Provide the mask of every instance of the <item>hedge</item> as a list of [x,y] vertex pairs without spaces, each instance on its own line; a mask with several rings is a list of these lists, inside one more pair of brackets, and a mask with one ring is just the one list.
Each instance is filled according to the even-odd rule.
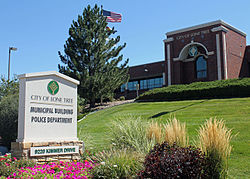
[[250,95],[250,78],[244,78],[242,79],[236,79],[220,80],[208,82],[195,82],[190,84],[182,85],[174,85],[166,87],[153,89],[144,93],[137,98],[136,101],[166,101],[183,100],[206,99],[228,98],[239,97],[249,97]]

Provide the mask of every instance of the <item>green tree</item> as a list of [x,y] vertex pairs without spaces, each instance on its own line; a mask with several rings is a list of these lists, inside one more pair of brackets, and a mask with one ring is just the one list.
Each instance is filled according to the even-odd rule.
[[3,145],[8,147],[10,150],[11,142],[13,142],[17,138],[17,134],[18,116],[18,93],[14,93],[16,94],[9,94],[3,97],[1,101],[0,102],[0,135],[2,138]]
[[121,36],[115,36],[116,31],[113,26],[112,30],[107,27],[106,17],[103,16],[103,10],[96,5],[92,9],[90,5],[84,9],[82,16],[80,14],[76,22],[74,20],[69,30],[69,36],[64,47],[64,51],[65,55],[62,55],[59,51],[59,56],[62,62],[65,66],[58,64],[59,71],[80,81],[80,84],[78,90],[81,97],[86,98],[92,108],[94,106],[97,99],[101,100],[113,94],[115,89],[119,88],[120,86],[128,81],[128,58],[123,64],[122,62],[123,56],[119,54],[126,45],[127,44],[118,45]]
[[7,80],[3,77],[1,77],[0,80],[0,136],[2,144],[10,149],[10,144],[16,139],[17,135],[17,131],[18,111],[18,103],[19,93],[18,95],[19,89],[19,85],[18,80],[15,76],[13,80]]
[[19,85],[18,80],[15,76],[14,79],[9,81],[10,80],[7,80],[3,77],[1,77],[0,80],[0,102],[2,98],[7,95],[14,94],[18,93],[19,91]]

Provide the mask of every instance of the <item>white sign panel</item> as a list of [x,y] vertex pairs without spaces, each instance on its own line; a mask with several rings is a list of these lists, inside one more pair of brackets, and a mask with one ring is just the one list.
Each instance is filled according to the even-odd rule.
[[57,72],[44,72],[42,73],[38,73],[24,74],[19,76],[20,89],[19,96],[19,105],[18,128],[18,137],[17,142],[38,142],[59,141],[57,142],[66,141],[77,141],[77,86],[79,82],[67,76]]
[[57,155],[70,154],[79,153],[79,146],[56,146],[54,147],[31,147],[30,150],[30,156],[40,156]]

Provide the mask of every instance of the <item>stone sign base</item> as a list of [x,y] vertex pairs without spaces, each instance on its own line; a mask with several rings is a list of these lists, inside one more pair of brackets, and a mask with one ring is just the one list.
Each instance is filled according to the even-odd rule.
[[[84,147],[82,141],[65,141],[63,142],[16,142],[12,142],[11,145],[11,151],[12,157],[16,157],[18,159],[27,159],[32,160],[38,164],[49,162],[63,161],[68,162],[75,160],[79,160],[81,157],[79,156],[83,154]],[[57,148],[62,148],[63,145],[66,149],[66,147],[69,146],[79,147],[79,152],[74,153],[60,154],[38,155],[40,156],[31,156],[31,148],[35,147],[37,148],[42,147],[43,149],[50,148],[54,148],[59,147]],[[58,149],[62,151],[64,150],[60,149]]]

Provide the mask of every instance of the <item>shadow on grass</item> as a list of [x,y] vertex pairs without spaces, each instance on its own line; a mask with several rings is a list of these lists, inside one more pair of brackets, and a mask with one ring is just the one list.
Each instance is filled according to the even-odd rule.
[[179,111],[187,108],[193,106],[203,103],[208,100],[204,100],[199,102],[198,102],[187,105],[173,110],[171,111],[169,111],[161,112],[149,117],[148,119],[155,118],[162,116],[166,114],[167,114]]

